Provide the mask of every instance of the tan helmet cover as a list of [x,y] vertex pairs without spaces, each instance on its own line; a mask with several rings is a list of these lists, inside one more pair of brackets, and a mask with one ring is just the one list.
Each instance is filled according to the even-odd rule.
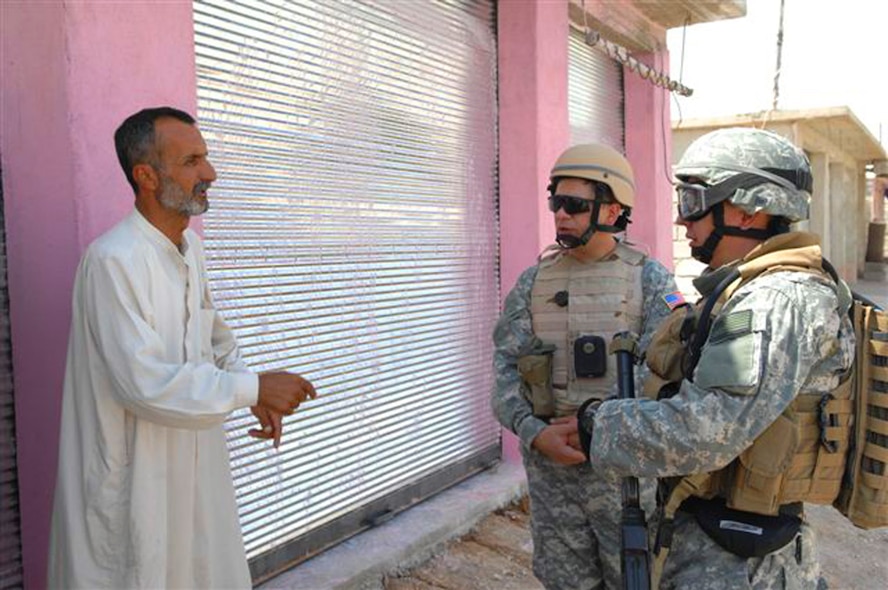
[[579,178],[596,181],[608,185],[612,190],[617,201],[622,205],[630,208],[634,206],[635,189],[634,176],[631,166],[624,156],[609,146],[602,144],[580,144],[569,148],[561,154],[555,163],[550,174],[550,179],[554,181],[559,178]]

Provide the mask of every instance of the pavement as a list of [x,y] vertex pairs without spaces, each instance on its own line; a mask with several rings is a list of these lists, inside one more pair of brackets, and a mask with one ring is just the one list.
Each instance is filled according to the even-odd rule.
[[[531,568],[532,545],[523,468],[519,465],[504,463],[469,479],[406,511],[380,526],[363,533],[263,584],[262,589],[280,588],[354,590],[541,590],[542,586],[533,576]],[[881,590],[888,587],[888,528],[866,531],[855,527],[830,506],[806,506],[806,514],[818,536],[818,552],[825,578],[833,590]],[[882,280],[857,281],[851,288],[884,306],[888,306],[888,281]]]

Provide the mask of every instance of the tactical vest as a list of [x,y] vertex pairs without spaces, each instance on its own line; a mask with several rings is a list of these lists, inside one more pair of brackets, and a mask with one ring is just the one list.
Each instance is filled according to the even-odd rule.
[[[555,345],[552,361],[552,387],[555,400],[555,416],[573,415],[582,403],[590,398],[603,399],[609,395],[616,380],[616,361],[613,355],[606,354],[606,345],[615,333],[629,330],[640,334],[643,309],[642,274],[645,255],[619,242],[613,251],[604,258],[594,262],[581,262],[566,254],[559,252],[542,260],[531,293],[532,324],[535,335],[545,343]],[[577,376],[576,363],[577,345],[581,349],[580,353],[591,352],[590,347],[597,345],[583,337],[601,336],[604,349],[600,351],[605,373],[598,377]]]
[[[835,377],[836,382],[831,391],[816,393],[803,390],[778,419],[736,459],[723,469],[698,478],[690,495],[706,498],[717,496],[725,498],[729,508],[766,515],[776,515],[781,505],[797,502],[828,504],[836,499],[841,485],[852,429],[853,402],[850,374]],[[747,257],[737,268],[739,275],[720,293],[713,293],[719,299],[711,304],[715,313],[741,287],[754,278],[780,271],[808,272],[828,277],[821,266],[820,250],[813,236],[802,234],[786,234],[766,242]],[[677,318],[655,335],[650,348],[658,352],[663,346],[662,338],[674,338]],[[664,365],[663,358],[656,356],[652,372],[662,376]],[[668,344],[681,356],[689,349],[678,343]],[[695,344],[698,351],[703,342]],[[845,304],[850,306],[850,297]]]
[[[852,299],[849,291],[831,269],[828,274],[814,235],[795,233],[778,236],[762,244],[742,261],[733,280],[720,294],[717,288],[707,307],[716,313],[738,288],[754,278],[783,270],[814,273],[836,281],[841,313],[853,306],[853,323],[858,340],[855,364],[845,375],[837,376],[834,388],[826,393],[801,391],[785,412],[736,459],[722,470],[673,479],[661,513],[661,533],[670,527],[675,512],[688,497],[725,498],[728,508],[765,515],[777,515],[781,507],[795,503],[833,504],[859,527],[868,528],[888,525],[888,393],[879,393],[872,388],[888,390],[888,371],[877,367],[888,364],[888,338],[888,316]],[[689,334],[699,329],[693,311],[676,311],[661,326],[649,346],[647,360],[652,376],[644,391],[651,396],[665,384],[678,382],[688,370],[687,356],[702,348],[702,342],[689,343]],[[659,534],[654,579],[658,581],[668,549],[668,535]],[[702,302],[696,306],[696,314],[707,314]]]

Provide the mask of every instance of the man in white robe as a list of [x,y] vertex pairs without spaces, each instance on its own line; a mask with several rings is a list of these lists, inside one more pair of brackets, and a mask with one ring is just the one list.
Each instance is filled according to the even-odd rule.
[[73,314],[64,387],[59,464],[50,542],[49,581],[50,588],[249,588],[251,584],[238,518],[223,423],[234,409],[251,407],[262,426],[249,434],[280,443],[282,415],[292,413],[301,402],[316,395],[310,383],[294,373],[251,373],[241,357],[232,333],[214,307],[207,282],[202,242],[187,226],[191,217],[207,210],[207,190],[216,177],[194,119],[180,110],[165,107],[143,110],[128,118],[114,134],[118,157],[135,194],[135,208],[129,216],[89,246],[78,269],[73,296]]

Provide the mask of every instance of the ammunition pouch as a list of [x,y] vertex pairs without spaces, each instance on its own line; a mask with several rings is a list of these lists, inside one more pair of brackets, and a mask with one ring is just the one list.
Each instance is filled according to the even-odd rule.
[[645,355],[646,364],[650,370],[649,376],[645,381],[643,389],[644,398],[661,399],[670,397],[676,393],[684,377],[682,369],[689,339],[696,327],[696,311],[688,305],[674,311],[661,325],[649,345]]
[[518,370],[529,394],[529,400],[533,407],[533,415],[539,418],[547,419],[555,416],[555,399],[552,384],[552,354],[525,355],[518,359]]
[[777,515],[769,516],[731,509],[727,507],[723,498],[714,498],[707,501],[693,496],[682,505],[681,510],[691,513],[703,531],[722,548],[742,558],[763,557],[784,547],[793,540],[800,531],[801,523],[801,504],[793,504],[782,507]]

